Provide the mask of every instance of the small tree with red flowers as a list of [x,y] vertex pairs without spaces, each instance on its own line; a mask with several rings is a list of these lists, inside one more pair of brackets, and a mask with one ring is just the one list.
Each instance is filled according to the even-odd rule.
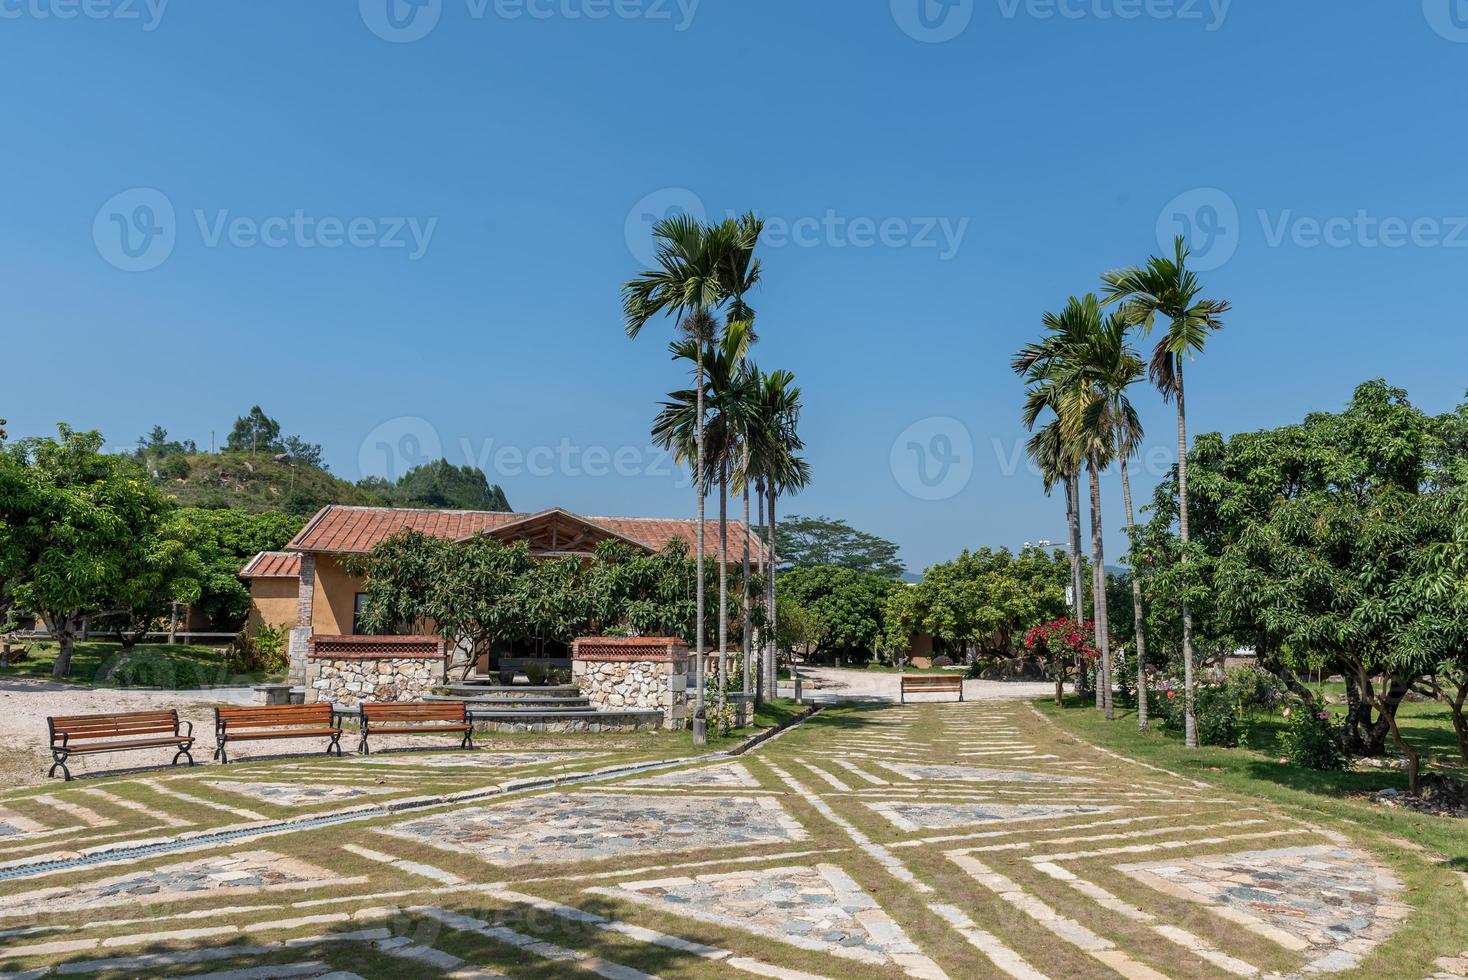
[[1063,701],[1063,685],[1068,675],[1095,661],[1100,655],[1092,640],[1095,625],[1089,621],[1079,623],[1069,618],[1062,618],[1033,627],[1024,634],[1024,645],[1043,666],[1055,684],[1055,704],[1060,705]]

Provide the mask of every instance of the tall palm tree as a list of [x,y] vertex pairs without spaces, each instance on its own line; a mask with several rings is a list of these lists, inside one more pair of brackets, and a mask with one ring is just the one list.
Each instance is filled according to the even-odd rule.
[[[621,287],[626,332],[633,339],[651,319],[662,315],[671,316],[697,345],[695,392],[697,396],[695,466],[698,526],[695,544],[698,573],[696,577],[695,674],[697,690],[693,727],[695,744],[706,743],[705,697],[704,570],[705,558],[704,526],[707,486],[703,447],[703,350],[713,341],[713,311],[731,300],[731,259],[728,253],[731,242],[727,230],[716,233],[686,214],[660,220],[653,228],[657,268],[644,271]],[[752,263],[747,284],[758,280],[758,263]],[[738,306],[743,308],[743,291],[739,292]]]
[[780,495],[797,492],[809,483],[810,464],[798,454],[804,445],[797,432],[801,406],[801,393],[789,371],[777,370],[769,373],[751,372],[757,380],[758,394],[750,423],[744,469],[739,475],[742,486],[753,480],[761,492],[763,509],[767,511],[765,554],[766,653],[763,658],[760,687],[772,698],[777,694],[776,650],[777,604],[775,533],[777,524],[776,501]]
[[[1088,372],[1095,384],[1097,397],[1090,410],[1098,418],[1092,424],[1110,432],[1114,441],[1114,455],[1119,464],[1129,548],[1135,531],[1134,511],[1127,463],[1139,450],[1144,434],[1142,423],[1128,396],[1128,388],[1143,377],[1145,366],[1127,340],[1130,326],[1124,313],[1115,313],[1107,318],[1091,350]],[[1145,659],[1145,624],[1140,582],[1135,572],[1136,562],[1133,554],[1131,580],[1138,691],[1138,726],[1144,730],[1149,727]]]
[[[1160,318],[1166,321],[1165,332],[1154,347],[1148,373],[1166,402],[1176,400],[1177,428],[1180,560],[1184,568],[1188,562],[1189,516],[1187,489],[1187,445],[1184,379],[1184,361],[1202,352],[1211,333],[1223,328],[1222,316],[1232,308],[1227,301],[1200,298],[1203,289],[1197,275],[1186,268],[1190,252],[1182,236],[1176,238],[1173,258],[1152,256],[1145,267],[1111,271],[1102,276],[1106,302],[1120,302],[1128,321],[1149,333]],[[1182,604],[1184,676],[1185,746],[1196,747],[1198,743],[1195,710],[1193,634],[1191,611],[1185,595]]]
[[[1040,469],[1045,491],[1048,497],[1056,482],[1064,484],[1068,534],[1068,543],[1070,571],[1070,604],[1072,620],[1078,624],[1084,622],[1083,608],[1084,596],[1082,581],[1078,480],[1078,468],[1074,453],[1070,451],[1062,432],[1060,420],[1057,416],[1033,434],[1027,442],[1027,453]],[[1075,687],[1078,695],[1084,691],[1082,664],[1078,654],[1075,663],[1076,676]]]
[[744,367],[752,330],[747,320],[731,322],[709,351],[698,338],[689,337],[669,345],[674,358],[702,364],[703,390],[683,390],[670,393],[653,423],[652,434],[655,444],[674,450],[677,461],[697,464],[698,432],[702,428],[703,468],[699,478],[704,485],[717,478],[720,488],[720,582],[718,701],[722,708],[728,676],[727,625],[727,487],[732,467],[736,464],[757,398],[757,382]]

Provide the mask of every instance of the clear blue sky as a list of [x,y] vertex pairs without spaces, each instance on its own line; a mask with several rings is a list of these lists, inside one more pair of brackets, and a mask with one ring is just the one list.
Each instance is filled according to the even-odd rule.
[[[1464,186],[1468,13],[1445,0],[1238,2],[1211,0],[939,0],[848,3],[743,0],[431,0],[420,10],[388,0],[92,0],[88,17],[75,0],[2,0],[0,78],[7,93],[0,170],[0,309],[9,343],[1,409],[16,436],[51,432],[57,420],[100,429],[120,448],[156,423],[204,445],[254,402],[325,449],[332,471],[346,477],[408,458],[437,441],[453,462],[484,461],[517,508],[669,516],[689,514],[692,496],[641,453],[657,397],[681,382],[658,324],[630,343],[619,323],[618,285],[636,271],[646,215],[695,199],[711,216],[755,207],[784,233],[765,247],[758,362],[794,370],[803,388],[814,486],[784,511],[835,515],[898,541],[914,571],[968,547],[1063,535],[1063,510],[1025,469],[1012,470],[1020,391],[1006,360],[1068,294],[1092,289],[1103,269],[1145,259],[1181,213],[1209,242],[1207,285],[1237,309],[1188,378],[1194,432],[1274,426],[1344,402],[1358,381],[1384,375],[1432,411],[1448,410],[1468,386],[1462,293],[1468,275],[1468,198]],[[925,491],[909,443],[959,459],[947,483]],[[1164,453],[1173,440],[1170,411],[1141,391],[1150,441]],[[580,453],[631,447],[618,466]],[[1342,219],[1318,245],[1310,220]],[[1119,492],[1108,482],[1110,524],[1120,522]]]

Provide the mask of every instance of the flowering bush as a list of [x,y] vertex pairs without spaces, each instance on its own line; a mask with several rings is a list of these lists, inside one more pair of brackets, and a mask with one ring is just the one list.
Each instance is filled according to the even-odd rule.
[[1024,634],[1023,646],[1041,662],[1056,685],[1055,703],[1061,703],[1064,680],[1077,657],[1083,659],[1082,669],[1099,658],[1099,653],[1091,639],[1095,625],[1089,621],[1079,623],[1068,618],[1062,618],[1033,627]]
[[1281,711],[1286,724],[1278,739],[1279,749],[1284,759],[1294,765],[1317,770],[1343,770],[1348,760],[1342,749],[1343,742],[1341,726],[1333,722],[1328,710],[1311,711],[1305,704],[1296,702]]
[[[1236,747],[1247,743],[1253,721],[1261,711],[1271,711],[1283,700],[1284,688],[1277,678],[1257,668],[1246,667],[1229,670],[1221,676],[1195,684],[1195,712],[1200,743],[1224,747]],[[1185,726],[1183,688],[1179,682],[1163,685],[1156,712],[1164,730],[1182,733]]]

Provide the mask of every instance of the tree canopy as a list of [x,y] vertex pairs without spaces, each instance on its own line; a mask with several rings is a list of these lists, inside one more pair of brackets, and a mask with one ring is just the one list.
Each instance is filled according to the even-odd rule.
[[822,516],[810,517],[793,515],[786,518],[777,530],[776,550],[786,567],[801,567],[822,565],[837,566],[859,572],[872,573],[888,578],[900,578],[907,570],[898,556],[898,545],[873,534],[855,529],[845,521]]
[[[830,651],[876,651],[883,632],[885,607],[889,596],[895,591],[904,587],[901,582],[875,573],[858,571],[835,565],[815,565],[792,569],[779,577],[780,595],[803,608],[814,621],[815,651],[817,655]],[[784,607],[776,607],[783,616]]]

